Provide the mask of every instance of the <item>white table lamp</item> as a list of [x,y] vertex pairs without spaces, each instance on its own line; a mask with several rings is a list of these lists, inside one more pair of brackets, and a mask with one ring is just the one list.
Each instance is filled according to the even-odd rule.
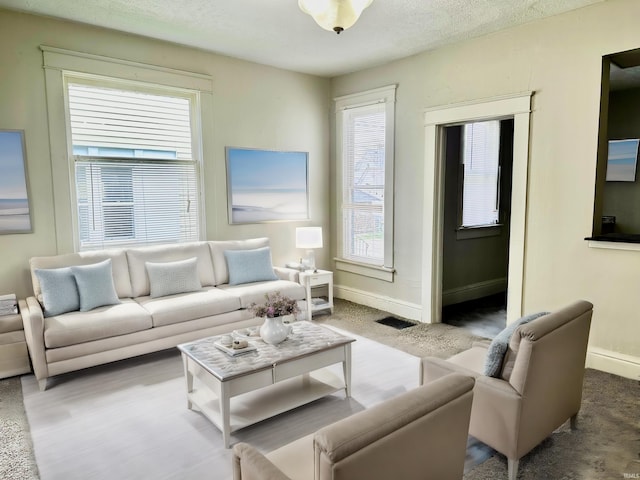
[[323,248],[322,227],[296,227],[296,248],[307,250],[306,267],[314,271],[317,271],[315,260],[315,256],[314,249]]

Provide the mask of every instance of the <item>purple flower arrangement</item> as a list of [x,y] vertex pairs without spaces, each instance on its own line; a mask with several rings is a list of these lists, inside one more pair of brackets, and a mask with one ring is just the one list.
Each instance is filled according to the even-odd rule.
[[266,303],[258,305],[254,303],[250,305],[249,310],[257,317],[266,317],[271,318],[298,313],[299,310],[297,301],[281,294],[282,293],[278,291],[273,293],[268,293],[265,295]]

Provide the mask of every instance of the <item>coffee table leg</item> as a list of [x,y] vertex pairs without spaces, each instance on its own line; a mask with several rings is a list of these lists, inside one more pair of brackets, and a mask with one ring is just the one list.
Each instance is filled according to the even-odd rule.
[[351,396],[351,344],[349,343],[344,346],[344,351],[345,359],[343,363],[343,372],[345,384],[345,390],[347,399]]
[[219,399],[222,428],[223,440],[225,448],[230,448],[230,401],[229,392],[226,384],[223,382],[220,387],[220,394]]
[[185,380],[186,380],[187,398],[187,408],[192,409],[191,393],[193,392],[193,375],[189,368],[189,358],[184,354],[182,354],[183,363]]

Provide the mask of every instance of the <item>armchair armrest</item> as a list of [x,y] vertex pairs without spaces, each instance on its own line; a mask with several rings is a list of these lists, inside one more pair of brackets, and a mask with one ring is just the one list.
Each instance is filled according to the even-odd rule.
[[248,444],[244,443],[239,443],[234,445],[233,450],[233,480],[292,480],[283,473],[260,452]]
[[40,304],[35,297],[29,297],[25,300],[19,300],[20,310],[24,327],[25,337],[35,375],[38,380],[46,379],[49,375],[46,361],[44,339],[44,315]]
[[457,373],[475,378],[480,376],[477,372],[459,365],[450,362],[444,359],[433,357],[424,357],[420,364],[420,375],[419,379],[420,385],[422,385],[452,373]]
[[522,408],[522,397],[513,387],[510,383],[502,379],[484,376],[480,376],[476,380],[474,391],[473,412],[469,433],[504,454],[509,458],[519,458],[518,450],[520,446],[519,436],[521,435],[520,429],[515,427],[520,425],[520,419]]
[[481,340],[480,340],[472,342],[472,347],[479,347],[483,348],[488,349],[492,341],[489,339],[483,339]]

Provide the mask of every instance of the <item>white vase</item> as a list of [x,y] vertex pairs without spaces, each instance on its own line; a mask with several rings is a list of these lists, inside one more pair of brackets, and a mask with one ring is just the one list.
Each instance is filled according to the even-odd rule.
[[291,326],[282,322],[286,317],[279,316],[271,318],[266,317],[264,322],[260,328],[260,336],[266,343],[274,345],[278,344],[285,340],[291,331]]

